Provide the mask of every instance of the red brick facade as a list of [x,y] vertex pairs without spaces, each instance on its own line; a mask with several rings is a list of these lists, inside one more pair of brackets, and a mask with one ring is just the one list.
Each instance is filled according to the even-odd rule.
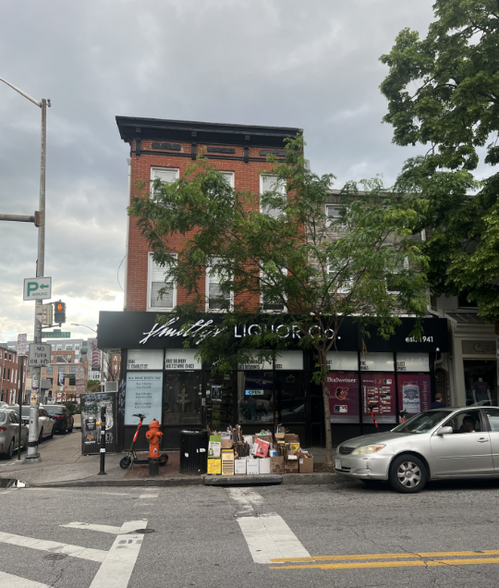
[[[284,153],[285,137],[296,137],[300,129],[289,129],[215,124],[116,117],[122,139],[130,144],[131,156],[130,198],[140,194],[136,181],[148,183],[151,179],[151,170],[156,167],[178,169],[180,178],[200,153],[208,157],[210,165],[221,171],[234,172],[234,188],[239,191],[246,190],[256,193],[260,192],[260,173],[271,169],[271,165],[266,161],[269,150],[279,155]],[[130,217],[129,224],[125,311],[147,311],[148,273],[148,246],[140,234],[134,218]],[[180,288],[177,292],[177,304],[181,305],[187,301],[185,293]],[[201,293],[204,289],[205,275],[199,277]],[[175,237],[169,243],[175,250]]]

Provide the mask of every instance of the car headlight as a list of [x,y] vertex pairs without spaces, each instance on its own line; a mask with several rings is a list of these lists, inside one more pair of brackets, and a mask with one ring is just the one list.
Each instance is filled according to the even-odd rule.
[[375,453],[385,447],[385,445],[383,444],[371,444],[373,445],[368,445],[359,447],[352,452],[352,455],[362,455]]

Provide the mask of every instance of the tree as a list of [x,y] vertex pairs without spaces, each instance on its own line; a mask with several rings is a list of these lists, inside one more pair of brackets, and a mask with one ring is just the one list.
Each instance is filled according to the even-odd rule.
[[[302,137],[288,142],[286,160],[282,163],[274,162],[272,174],[277,178],[272,189],[261,195],[233,190],[221,174],[210,167],[206,159],[199,159],[181,179],[170,185],[156,181],[152,193],[133,198],[128,214],[137,217],[138,226],[153,253],[154,260],[165,267],[166,280],[174,280],[189,293],[189,303],[176,310],[185,315],[205,307],[203,275],[206,269],[217,276],[219,288],[218,308],[223,310],[215,336],[198,342],[200,355],[206,361],[215,360],[219,370],[230,370],[238,358],[246,358],[251,349],[259,349],[261,354],[274,354],[290,344],[271,327],[282,320],[282,309],[286,309],[287,326],[299,335],[299,346],[313,350],[315,357],[314,381],[322,387],[328,461],[332,459],[332,442],[327,377],[327,353],[334,348],[345,317],[355,316],[365,325],[375,323],[382,334],[388,337],[400,322],[398,315],[402,311],[420,316],[426,309],[427,299],[424,269],[426,260],[413,237],[412,228],[418,217],[405,201],[383,187],[379,179],[364,182],[362,192],[354,182],[346,186],[342,196],[341,217],[333,220],[326,215],[326,203],[330,200],[332,175],[317,176],[309,170],[303,157]],[[251,313],[258,314],[258,323],[268,327],[245,338],[236,346],[231,335],[234,325],[245,322]],[[262,312],[265,308],[281,309],[280,315]],[[178,248],[171,246],[173,234]],[[178,263],[171,255],[177,253]]]
[[[419,205],[425,214],[424,223],[431,230],[426,250],[432,262],[428,276],[436,294],[450,294],[467,293],[469,301],[477,302],[481,314],[492,321],[499,318],[498,202],[499,175],[492,171],[499,161],[497,134],[499,130],[499,0],[437,0],[434,6],[435,18],[425,39],[420,39],[417,32],[405,29],[400,32],[390,53],[381,57],[381,61],[390,67],[389,73],[381,85],[381,90],[388,100],[388,113],[383,120],[394,126],[394,142],[399,145],[422,144],[429,146],[425,155],[408,161],[399,179],[399,190],[412,190],[421,201]],[[487,179],[480,181],[473,175],[490,165]]]

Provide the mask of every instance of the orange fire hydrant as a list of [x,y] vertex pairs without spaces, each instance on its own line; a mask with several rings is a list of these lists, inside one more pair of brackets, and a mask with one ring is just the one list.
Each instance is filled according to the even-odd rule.
[[146,437],[148,440],[150,445],[150,449],[148,457],[153,458],[159,459],[160,456],[159,451],[159,441],[163,434],[160,430],[160,424],[155,418],[150,422],[149,429],[146,433]]

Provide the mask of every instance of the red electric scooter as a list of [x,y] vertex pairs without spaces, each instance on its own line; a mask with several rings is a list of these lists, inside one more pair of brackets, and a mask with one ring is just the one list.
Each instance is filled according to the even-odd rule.
[[[142,459],[138,458],[137,454],[134,449],[137,438],[144,419],[146,415],[140,413],[132,415],[140,419],[129,450],[125,452],[127,454],[120,460],[120,467],[123,469],[127,469],[133,464],[140,464],[144,465],[149,464],[149,458]],[[161,454],[159,458],[159,466],[165,466],[168,461],[168,454]]]

